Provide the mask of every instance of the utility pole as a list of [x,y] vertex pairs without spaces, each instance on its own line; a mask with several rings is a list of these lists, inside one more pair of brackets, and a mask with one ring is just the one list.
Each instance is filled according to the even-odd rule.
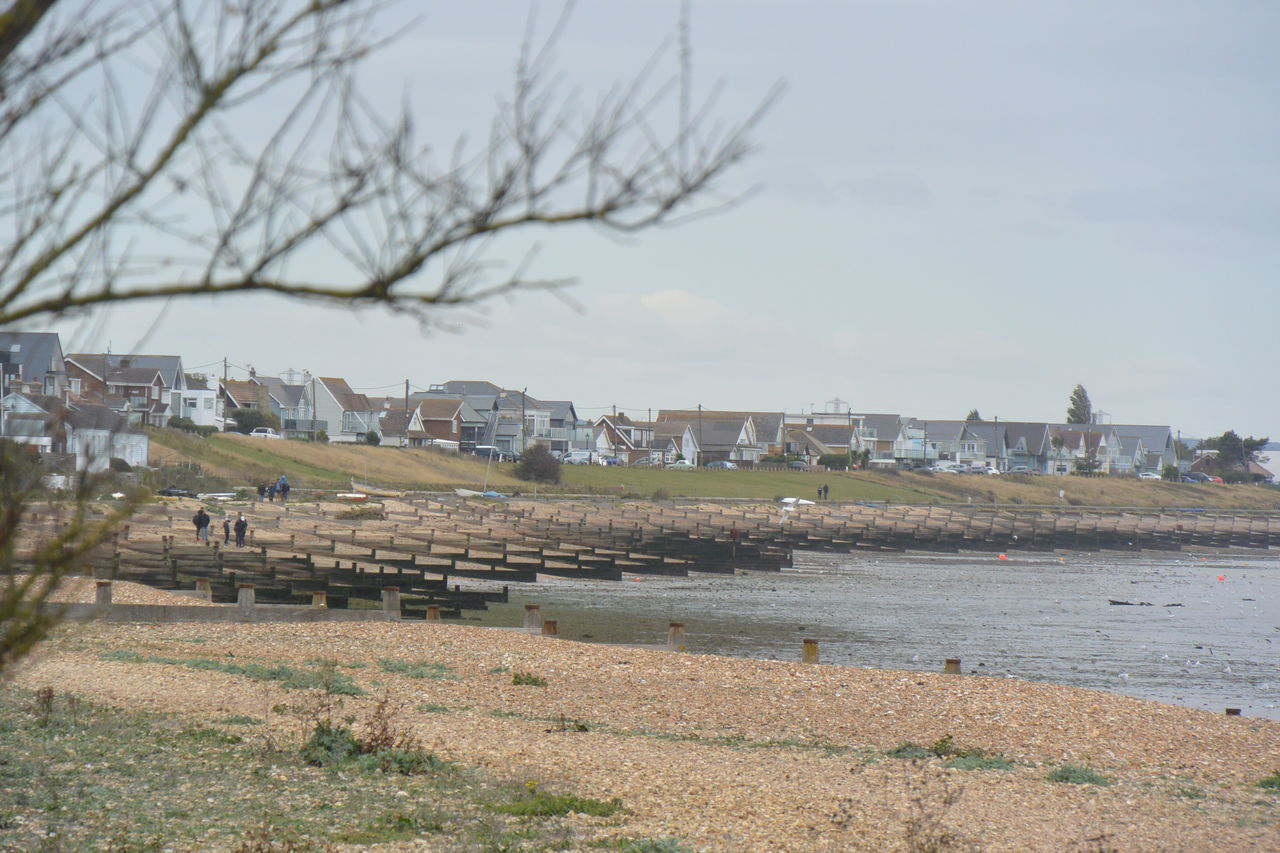
[[700,462],[703,447],[702,424],[702,404],[698,403],[698,458]]
[[521,392],[522,411],[521,430],[521,454],[523,455],[527,447],[527,385]]

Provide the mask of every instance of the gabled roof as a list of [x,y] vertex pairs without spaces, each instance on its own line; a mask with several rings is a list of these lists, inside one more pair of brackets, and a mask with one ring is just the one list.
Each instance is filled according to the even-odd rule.
[[285,384],[279,377],[256,375],[253,381],[267,388],[269,395],[283,408],[297,409],[302,403],[305,391],[304,385]]
[[244,408],[249,403],[258,403],[260,386],[253,382],[234,380],[222,380],[220,386],[222,391],[236,408]]
[[406,413],[402,410],[386,410],[380,413],[378,422],[380,430],[384,437],[401,437],[407,435],[408,427],[412,415]]
[[763,412],[728,410],[713,410],[705,409],[700,412],[696,410],[660,410],[656,421],[671,420],[696,422],[700,416],[704,423],[708,420],[733,420],[751,417],[758,439],[770,443],[780,440],[785,422],[785,412]]
[[788,432],[788,436],[797,431],[802,431],[817,441],[825,445],[847,447],[851,441],[855,428],[845,425],[823,424],[815,424],[810,427],[793,426]]
[[185,376],[186,388],[189,390],[210,390],[208,377],[200,375],[187,373]]
[[576,410],[572,401],[543,401],[543,405],[550,409],[550,418],[554,421],[564,421],[572,424],[577,420]]
[[51,332],[0,332],[0,357],[12,365],[19,365],[23,382],[42,381],[48,372],[61,373],[65,371],[59,335]]
[[118,378],[119,373],[135,367],[158,371],[166,388],[180,388],[184,377],[180,356],[121,353],[106,353],[102,354],[84,353],[76,353],[67,355],[67,360],[73,361],[83,369],[105,382],[115,382],[120,383],[128,381]]
[[504,390],[496,397],[496,406],[501,409],[528,411],[532,410],[545,411],[549,410],[549,405],[533,397],[522,391],[514,391]]
[[423,420],[452,420],[460,415],[466,404],[462,399],[451,397],[449,398],[430,398],[417,401],[416,408]]
[[330,377],[319,377],[319,380],[339,404],[344,411],[367,412],[373,412],[372,407],[367,397],[352,390],[345,379]]
[[870,430],[874,430],[874,440],[895,440],[901,431],[903,420],[899,414],[864,414],[854,416],[861,424],[862,434],[868,437],[872,436]]

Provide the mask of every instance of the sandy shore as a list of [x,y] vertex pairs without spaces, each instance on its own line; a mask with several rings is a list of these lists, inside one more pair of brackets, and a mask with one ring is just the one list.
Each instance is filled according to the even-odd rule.
[[[1254,785],[1280,768],[1280,722],[1219,715],[1097,692],[1010,680],[739,659],[656,650],[588,645],[510,631],[434,623],[291,624],[82,625],[64,627],[14,674],[19,686],[54,689],[122,707],[183,713],[210,724],[233,713],[268,719],[278,738],[299,736],[299,719],[271,712],[287,692],[236,676],[169,665],[103,660],[112,649],[179,658],[198,656],[301,666],[322,657],[337,661],[370,695],[344,698],[347,712],[364,715],[384,692],[402,707],[402,718],[438,755],[516,780],[536,779],[543,788],[622,800],[628,812],[620,821],[584,828],[584,836],[675,837],[702,851],[907,850],[907,823],[921,814],[937,819],[936,829],[988,850],[1280,851],[1280,794]],[[905,741],[929,746],[949,734],[957,747],[1002,755],[1015,764],[1011,771],[947,769],[938,757],[910,762],[884,754]],[[376,664],[383,659],[441,664],[452,676],[441,680],[414,679],[385,672]],[[1044,777],[1062,764],[1087,766],[1112,782],[1109,786],[1054,783]],[[546,687],[512,685],[514,671],[545,678]],[[429,838],[404,849],[431,850]],[[952,806],[941,803],[947,789],[957,794]]]

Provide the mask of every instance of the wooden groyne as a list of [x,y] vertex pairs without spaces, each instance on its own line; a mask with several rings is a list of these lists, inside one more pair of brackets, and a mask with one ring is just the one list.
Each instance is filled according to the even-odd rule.
[[[236,505],[252,518],[248,548],[195,541],[188,507],[171,503],[144,507],[124,530],[89,556],[94,574],[181,591],[200,586],[216,602],[235,602],[238,589],[250,584],[266,604],[311,604],[320,599],[333,609],[383,601],[385,589],[397,590],[403,617],[424,617],[431,607],[447,618],[507,598],[508,584],[534,582],[540,576],[611,581],[634,575],[686,575],[693,572],[775,571],[790,566],[794,552],[932,551],[1267,549],[1280,545],[1280,512],[1215,512],[1176,509],[1052,507],[916,506],[822,503],[783,509],[781,504],[748,502],[651,502],[607,500],[477,500],[426,496],[384,501],[378,518],[349,520],[350,507],[332,503]],[[48,509],[27,531],[50,533],[57,524],[56,512]],[[497,581],[503,588],[465,590],[457,579]]]

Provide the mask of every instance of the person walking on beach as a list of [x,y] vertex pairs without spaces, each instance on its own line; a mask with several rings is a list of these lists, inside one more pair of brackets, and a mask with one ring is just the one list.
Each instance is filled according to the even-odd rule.
[[224,544],[228,544],[230,542],[231,530],[231,523],[228,517],[224,517],[224,520],[222,524],[224,535]]
[[824,484],[822,488],[822,498],[826,501],[829,497],[829,484]]
[[265,499],[267,488],[266,483],[259,483],[257,486],[257,502],[263,502]]
[[248,524],[247,520],[243,514],[241,514],[234,525],[237,547],[244,547]]
[[276,483],[272,482],[267,488],[267,493],[268,501],[274,503],[277,487]]
[[276,485],[278,494],[280,494],[282,503],[286,502],[291,487],[285,475],[282,473]]
[[203,507],[199,507],[197,512],[193,517],[193,523],[196,529],[196,540],[208,542],[208,531],[211,520],[210,516],[206,513]]

